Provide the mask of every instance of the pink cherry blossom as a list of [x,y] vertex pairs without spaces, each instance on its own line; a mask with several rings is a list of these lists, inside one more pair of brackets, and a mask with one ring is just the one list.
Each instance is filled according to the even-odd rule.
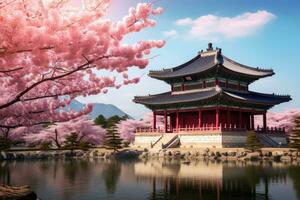
[[[143,118],[139,120],[129,119],[121,121],[117,124],[118,130],[122,139],[126,141],[130,142],[134,141],[135,135],[135,130],[138,128],[152,127],[153,119],[153,114],[151,113],[147,113]],[[157,116],[157,128],[161,128],[161,130],[164,126],[164,118],[161,116]]]
[[[283,112],[273,112],[271,111],[267,112],[267,126],[270,127],[286,128],[287,131],[289,131],[294,127],[294,123],[295,117],[296,117],[300,116],[300,109],[290,109],[292,110],[287,110]],[[258,124],[261,128],[263,125],[263,123],[262,116],[256,116],[255,119],[255,125],[258,126]]]
[[[110,88],[119,88],[123,85],[139,83],[139,77],[133,77],[129,79],[127,74],[130,69],[134,67],[142,69],[148,65],[149,61],[148,53],[154,48],[161,48],[165,42],[161,40],[150,40],[138,41],[130,45],[124,44],[123,38],[131,33],[138,32],[145,28],[154,26],[155,22],[150,16],[162,13],[162,8],[155,9],[151,3],[139,3],[136,8],[130,8],[128,15],[116,22],[106,18],[110,0],[85,0],[82,6],[72,6],[72,0],[37,0],[15,1],[3,0],[0,4],[0,91],[0,127],[9,130],[20,127],[29,127],[47,122],[51,123],[62,122],[74,119],[91,112],[92,108],[90,105],[78,112],[63,109],[75,98],[79,96],[85,96],[108,92]],[[98,73],[106,70],[112,73]],[[120,72],[124,76],[115,76]],[[103,76],[100,74],[112,74]]]
[[95,125],[92,120],[90,120],[85,116],[84,116],[65,122],[57,123],[47,128],[40,129],[30,133],[24,134],[23,139],[28,143],[38,144],[45,142],[50,142],[58,147],[62,146],[62,145],[66,138],[66,136],[70,135],[72,132],[76,132],[79,136],[83,140],[96,145],[101,144],[104,140],[105,135],[106,131],[100,126]]

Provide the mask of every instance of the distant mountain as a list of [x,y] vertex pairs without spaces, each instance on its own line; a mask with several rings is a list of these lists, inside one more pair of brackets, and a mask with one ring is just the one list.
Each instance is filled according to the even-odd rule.
[[[101,114],[106,118],[108,118],[112,116],[117,115],[121,117],[127,115],[131,118],[130,116],[120,109],[114,105],[110,104],[97,103],[93,103],[93,110],[89,115],[91,119],[94,119]],[[82,103],[74,99],[66,109],[71,109],[75,111],[79,111],[86,106]]]

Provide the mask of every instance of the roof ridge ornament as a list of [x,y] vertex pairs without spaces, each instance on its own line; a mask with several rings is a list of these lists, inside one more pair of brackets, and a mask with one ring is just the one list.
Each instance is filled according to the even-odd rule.
[[213,46],[211,42],[207,44],[209,45],[208,46],[207,51],[213,51]]
[[222,49],[220,48],[216,48],[217,53],[215,55],[215,63],[220,65],[223,64],[224,60],[223,62]]

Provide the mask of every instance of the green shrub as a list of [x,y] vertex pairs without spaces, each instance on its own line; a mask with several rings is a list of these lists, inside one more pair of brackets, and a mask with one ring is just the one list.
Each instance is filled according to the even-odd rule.
[[82,140],[76,132],[72,132],[70,135],[66,136],[66,140],[65,140],[63,148],[69,150],[71,150],[71,152],[76,149],[80,149],[85,151],[91,148],[91,144],[89,142]]
[[107,129],[106,138],[105,136],[105,141],[104,146],[105,144],[105,148],[114,150],[115,151],[121,148],[122,148],[122,138],[121,140],[120,135],[118,131],[116,126],[112,126],[111,128]]
[[3,151],[9,150],[12,144],[11,140],[4,138],[5,137],[0,137],[0,150]]
[[89,142],[83,141],[82,140],[79,144],[79,147],[78,148],[84,151],[86,151],[92,147],[92,146]]
[[44,142],[40,145],[40,149],[44,151],[50,150],[52,145],[51,142]]
[[289,146],[292,148],[296,148],[299,152],[300,148],[300,117],[297,117],[294,122],[295,124],[294,128],[293,129],[290,133],[289,142],[290,140]]
[[262,146],[256,133],[257,132],[251,131],[249,133],[248,131],[247,138],[246,149],[247,149],[253,152],[259,150]]
[[78,138],[79,140],[78,134],[76,132],[72,132],[70,135],[66,136],[66,139],[64,143],[64,147],[63,145],[64,149],[65,149],[73,151],[75,149],[79,147],[79,143]]

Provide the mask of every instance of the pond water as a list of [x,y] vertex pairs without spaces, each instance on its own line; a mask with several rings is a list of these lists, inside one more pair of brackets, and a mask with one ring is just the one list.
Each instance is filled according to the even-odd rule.
[[256,163],[244,164],[240,162],[230,162],[226,163],[195,161],[188,163],[181,161],[172,160],[130,161],[115,161],[72,159],[66,160],[54,160],[22,161],[4,162],[0,163],[0,180],[2,184],[21,185],[30,185],[32,188],[42,200],[96,200],[116,199],[124,200],[131,199],[138,200],[146,199],[150,200],[161,199],[235,199],[239,200],[256,199],[282,199],[289,200],[300,199],[300,166],[272,162],[268,163]]

